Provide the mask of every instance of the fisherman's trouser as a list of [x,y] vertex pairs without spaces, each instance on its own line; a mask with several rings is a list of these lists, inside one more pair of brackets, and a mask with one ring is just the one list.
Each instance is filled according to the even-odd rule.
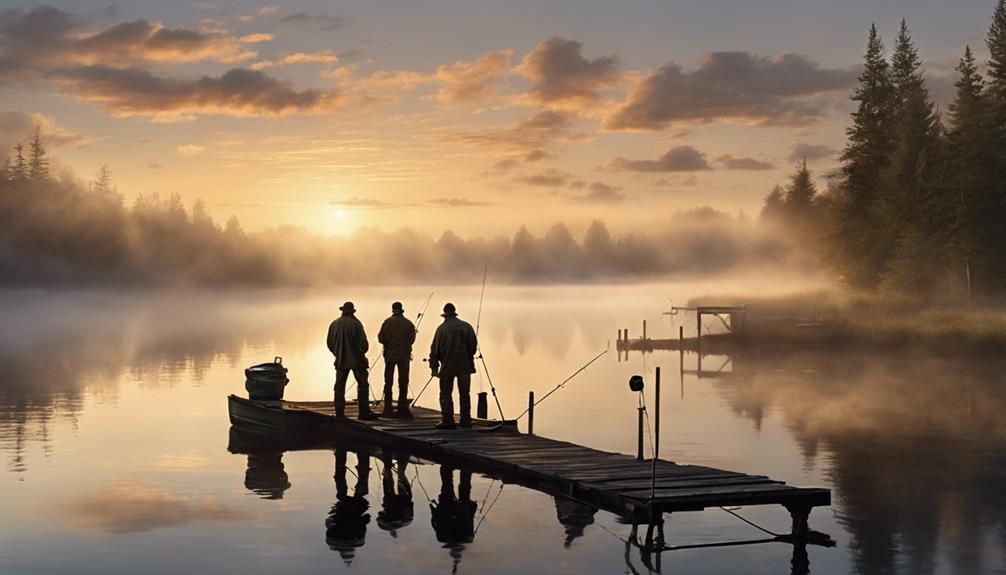
[[[454,423],[453,384],[455,376],[440,376],[440,404],[442,415],[442,419],[444,423]],[[470,393],[471,373],[461,373],[456,375],[460,406],[460,417],[461,421],[471,421],[471,406]]]
[[336,414],[340,416],[344,414],[345,408],[345,402],[346,384],[351,370],[357,383],[357,393],[359,413],[365,413],[369,408],[369,401],[368,396],[369,392],[368,373],[367,368],[339,369],[337,368],[334,390],[334,403]]
[[410,360],[407,358],[391,359],[385,357],[384,382],[384,393],[383,397],[386,401],[390,401],[393,397],[394,381],[394,375],[396,367],[398,371],[398,381],[399,385],[398,402],[399,407],[408,407],[408,392],[410,368]]

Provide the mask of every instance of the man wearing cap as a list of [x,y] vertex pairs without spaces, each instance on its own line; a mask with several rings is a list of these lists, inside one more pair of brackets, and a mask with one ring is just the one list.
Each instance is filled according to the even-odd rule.
[[383,415],[391,417],[394,413],[392,407],[394,374],[397,366],[399,387],[397,410],[398,417],[405,418],[411,417],[408,399],[408,389],[412,347],[416,337],[416,329],[414,324],[404,316],[403,304],[395,301],[392,305],[392,315],[383,322],[377,339],[383,346],[383,356],[385,361],[383,406]]
[[470,324],[459,319],[455,306],[448,302],[443,309],[443,322],[436,330],[431,348],[429,362],[433,377],[439,377],[440,385],[440,403],[442,414],[442,422],[435,427],[439,429],[454,429],[453,381],[457,378],[460,407],[460,427],[472,427],[470,389],[471,374],[475,372],[474,356],[477,350],[477,340],[475,332]]
[[340,308],[342,315],[330,324],[327,339],[328,348],[335,357],[336,377],[334,403],[337,417],[344,417],[346,384],[351,370],[357,382],[358,396],[359,419],[374,419],[378,417],[371,412],[368,400],[369,389],[368,378],[368,361],[366,355],[369,345],[363,325],[355,316],[354,303],[346,301]]

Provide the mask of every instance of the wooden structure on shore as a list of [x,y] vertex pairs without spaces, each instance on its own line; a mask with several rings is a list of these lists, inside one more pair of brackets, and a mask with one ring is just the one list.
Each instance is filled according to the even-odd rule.
[[779,540],[802,545],[808,543],[833,544],[828,536],[809,530],[808,517],[813,507],[830,505],[829,489],[793,487],[767,477],[661,460],[646,460],[519,432],[515,425],[501,426],[496,422],[477,419],[472,429],[438,430],[433,427],[441,419],[438,411],[414,406],[415,419],[382,419],[364,422],[354,419],[358,406],[347,404],[346,418],[336,418],[332,402],[255,401],[231,395],[228,400],[230,419],[234,426],[279,434],[361,442],[392,449],[403,450],[437,461],[454,461],[528,487],[573,499],[612,512],[632,522],[661,526],[662,513],[699,510],[714,507],[780,504],[792,517],[792,532]]

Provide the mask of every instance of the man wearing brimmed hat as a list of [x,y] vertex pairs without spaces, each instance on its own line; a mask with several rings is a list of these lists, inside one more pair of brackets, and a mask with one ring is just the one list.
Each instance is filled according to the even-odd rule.
[[443,309],[443,322],[436,330],[431,348],[429,362],[433,376],[439,377],[440,387],[440,403],[442,414],[442,422],[435,427],[439,429],[455,429],[453,395],[453,381],[457,378],[460,409],[460,427],[472,427],[470,392],[471,373],[475,373],[474,356],[477,350],[477,340],[475,331],[470,324],[459,319],[454,304],[448,302]]
[[327,342],[328,348],[335,357],[336,376],[334,402],[337,417],[344,417],[346,384],[351,370],[357,382],[359,419],[375,419],[377,416],[371,412],[368,400],[369,389],[368,376],[369,364],[366,355],[369,345],[363,325],[355,316],[355,305],[347,300],[340,308],[342,316],[331,323],[328,333]]
[[397,367],[398,372],[399,388],[397,410],[398,416],[404,418],[411,417],[408,398],[408,391],[410,367],[412,356],[412,347],[416,337],[416,327],[409,319],[405,317],[403,305],[399,302],[393,302],[392,307],[392,315],[383,322],[378,337],[379,342],[383,345],[383,355],[385,363],[383,405],[383,415],[388,416],[395,415],[392,406],[394,374]]

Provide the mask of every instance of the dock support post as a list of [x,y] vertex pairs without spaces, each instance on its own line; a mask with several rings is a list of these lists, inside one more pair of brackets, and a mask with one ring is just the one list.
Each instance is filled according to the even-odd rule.
[[638,415],[637,440],[637,460],[642,461],[644,460],[644,417],[645,407],[641,406],[637,407]]
[[792,521],[791,536],[797,539],[802,539],[806,537],[809,532],[809,515],[812,508],[802,505],[784,506],[790,514]]
[[534,398],[534,392],[529,390],[528,399],[528,435],[533,435],[534,433],[533,429],[534,421],[534,409],[535,405]]
[[647,339],[647,324],[646,320],[643,320],[642,325],[642,339],[645,340]]
[[654,436],[653,455],[651,471],[651,503],[655,501],[655,491],[657,462],[659,458],[660,419],[660,394],[661,380],[660,367],[656,367],[655,372],[655,392],[654,409],[655,413],[654,424]]

